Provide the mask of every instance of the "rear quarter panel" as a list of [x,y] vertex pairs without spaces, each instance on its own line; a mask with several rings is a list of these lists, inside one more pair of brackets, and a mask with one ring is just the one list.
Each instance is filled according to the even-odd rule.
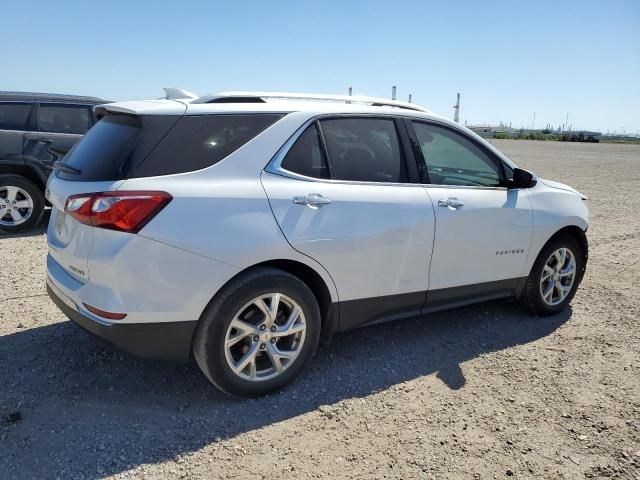
[[286,116],[217,164],[199,171],[164,176],[129,179],[122,184],[119,190],[160,190],[169,192],[174,198],[153,220],[140,231],[139,235],[206,257],[242,270],[265,261],[282,259],[298,261],[314,269],[323,279],[329,288],[333,300],[338,301],[337,291],[330,276],[320,264],[293,249],[286,240],[275,219],[260,179],[261,172],[276,152],[310,114],[293,113]]
[[107,311],[127,312],[127,317],[118,323],[172,322],[197,320],[217,290],[227,281],[239,272],[237,268],[166,244],[136,235],[96,228],[89,260],[91,279],[81,290],[82,301]]

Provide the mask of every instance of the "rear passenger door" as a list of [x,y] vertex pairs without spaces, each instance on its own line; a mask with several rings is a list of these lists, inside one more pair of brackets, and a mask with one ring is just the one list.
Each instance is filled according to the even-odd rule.
[[23,141],[28,120],[34,104],[27,102],[0,102],[0,163],[5,164],[23,164],[22,153],[23,155]]
[[333,117],[311,122],[284,146],[263,174],[262,180],[276,218],[286,238],[295,249],[322,264],[334,279],[340,299],[341,328],[349,328],[373,321],[419,314],[428,286],[428,272],[434,233],[434,214],[432,205],[423,187],[416,183],[417,169],[409,151],[405,128],[401,121],[388,117]]
[[62,159],[73,146],[92,125],[91,107],[87,105],[54,103],[40,103],[35,110],[34,121],[30,122],[30,128],[25,135],[24,142],[24,148],[25,162],[31,163],[43,170],[47,177],[50,173],[54,162]]

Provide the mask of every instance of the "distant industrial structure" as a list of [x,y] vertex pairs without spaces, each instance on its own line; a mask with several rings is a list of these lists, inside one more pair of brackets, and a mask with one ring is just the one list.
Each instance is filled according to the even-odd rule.
[[[537,112],[533,112],[531,128],[512,128],[512,122],[506,123],[502,122],[498,125],[485,124],[475,125],[468,125],[466,119],[464,125],[482,137],[489,138],[551,140],[598,143],[601,139],[607,141],[636,142],[640,140],[640,132],[635,134],[625,134],[624,129],[622,135],[616,132],[603,134],[597,131],[575,130],[569,120],[570,113],[566,113],[565,121],[555,128],[549,123],[543,128],[535,128]],[[458,91],[456,98],[456,102],[453,108],[453,121],[460,124],[460,101],[461,95]],[[391,100],[397,100],[397,86],[393,85],[391,89]],[[348,87],[348,96],[353,96],[353,88]],[[408,103],[412,103],[412,94],[408,93]]]
[[459,123],[460,102],[460,93],[457,93],[457,98],[456,103],[453,108],[454,108],[454,122]]

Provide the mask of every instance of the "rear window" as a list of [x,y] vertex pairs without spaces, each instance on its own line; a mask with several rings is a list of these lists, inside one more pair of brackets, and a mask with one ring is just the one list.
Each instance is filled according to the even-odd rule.
[[0,103],[0,129],[9,130],[25,130],[26,123],[32,108],[32,103]]
[[280,118],[282,114],[239,114],[233,115],[187,116],[144,116],[110,115],[100,120],[66,156],[62,162],[82,172],[78,174],[58,170],[57,175],[65,180],[78,181],[106,181],[181,173],[202,169],[215,164],[246,143]]
[[215,164],[223,159],[281,118],[282,114],[235,114],[229,115],[184,116],[152,153],[132,175],[136,177],[154,176],[188,172],[205,168]]
[[177,121],[180,117],[170,116],[146,116],[110,115],[100,120],[68,153],[63,159],[64,163],[80,171],[78,174],[57,170],[57,176],[66,180],[75,181],[107,181],[128,178],[136,166],[140,164],[149,153]]

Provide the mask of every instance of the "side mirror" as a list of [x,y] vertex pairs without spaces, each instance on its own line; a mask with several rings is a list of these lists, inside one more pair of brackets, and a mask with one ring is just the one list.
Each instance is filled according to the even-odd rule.
[[537,183],[537,178],[530,172],[526,170],[515,167],[513,171],[513,178],[510,183],[509,188],[529,188],[534,187]]

